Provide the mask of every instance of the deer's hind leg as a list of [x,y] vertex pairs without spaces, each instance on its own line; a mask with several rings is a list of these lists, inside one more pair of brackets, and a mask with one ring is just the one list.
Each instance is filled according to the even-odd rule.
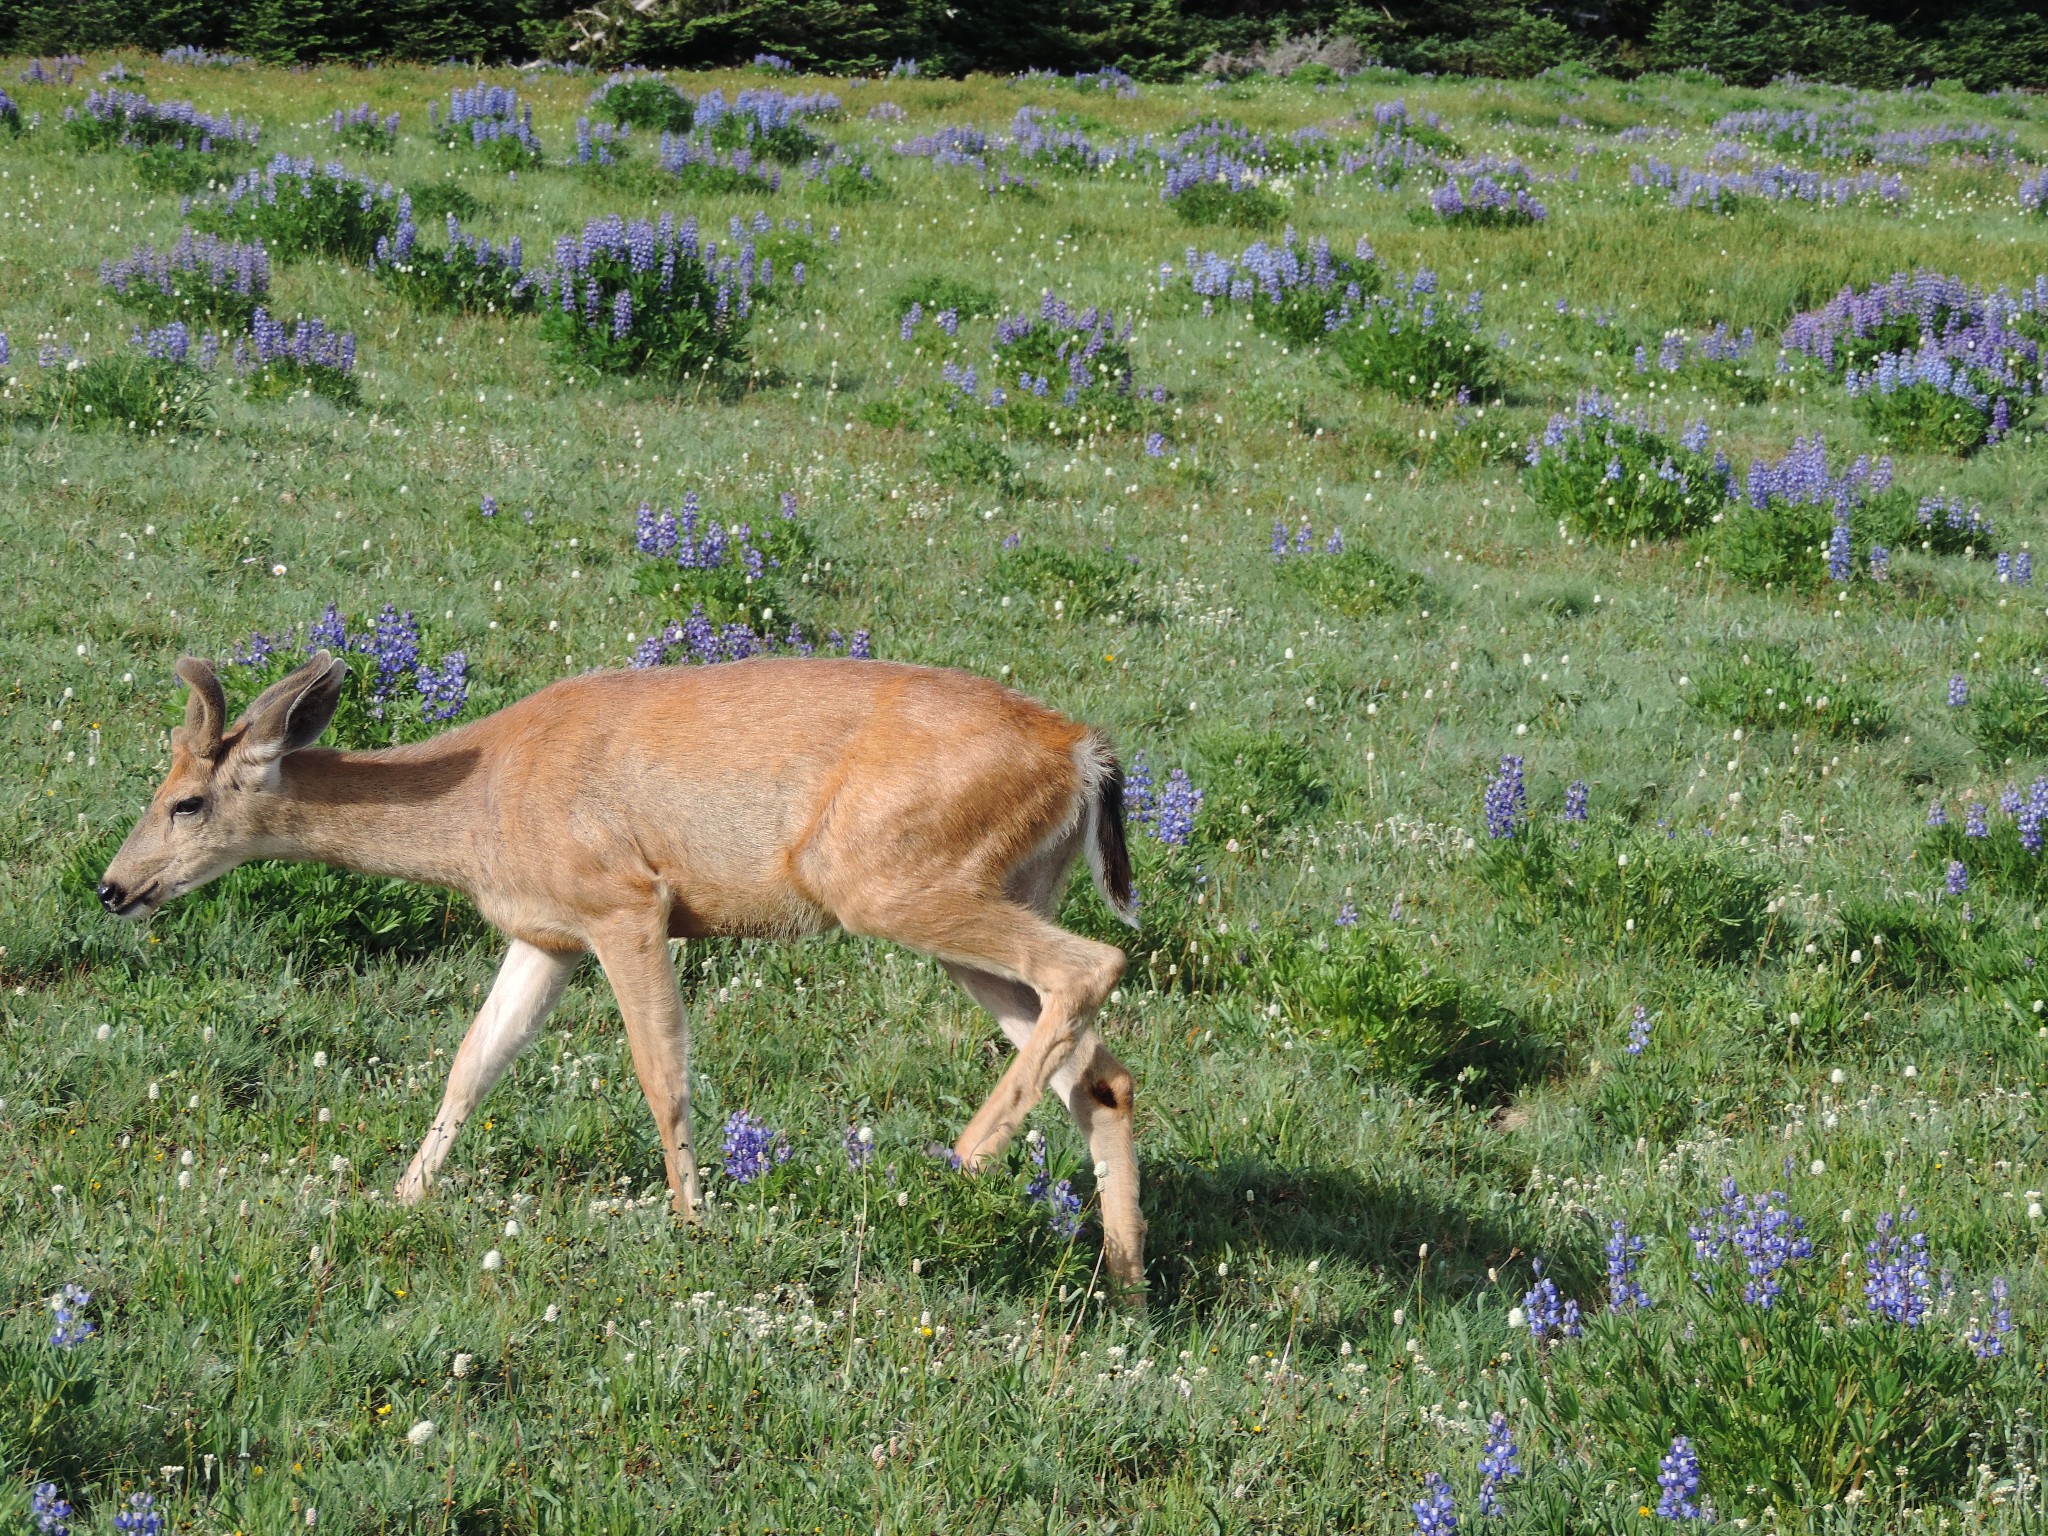
[[[1084,1030],[1049,1082],[1086,1140],[1098,1183],[1106,1265],[1120,1284],[1142,1284],[1145,1223],[1142,1215],[1134,1133],[1134,1081],[1131,1073],[1091,1030]],[[1022,1092],[1012,1079],[1023,1074],[1024,1056],[1041,1010],[1036,994],[1023,984],[949,961],[946,970],[993,1016],[1018,1050],[995,1092],[956,1142],[955,1153],[969,1169],[978,1167],[1003,1144],[991,1139],[997,1107],[1006,1102],[1006,1090]]]

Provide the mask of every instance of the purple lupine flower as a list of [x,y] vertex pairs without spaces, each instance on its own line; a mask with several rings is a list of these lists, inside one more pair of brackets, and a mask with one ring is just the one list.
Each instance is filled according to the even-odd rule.
[[1168,846],[1185,846],[1190,839],[1195,819],[1203,800],[1203,792],[1193,785],[1184,769],[1174,768],[1158,794],[1156,816],[1152,828],[1155,839]]
[[1613,1313],[1650,1307],[1651,1299],[1635,1278],[1638,1264],[1645,1247],[1644,1237],[1629,1234],[1624,1220],[1614,1219],[1611,1223],[1611,1234],[1605,1248],[1610,1291],[1608,1310]]
[[115,1516],[114,1529],[125,1536],[160,1536],[164,1528],[163,1516],[155,1510],[153,1495],[146,1492],[135,1492],[129,1496],[125,1508]]
[[797,496],[795,490],[784,490],[780,496],[780,515],[785,520],[793,520],[797,517],[798,503]]
[[1166,440],[1163,434],[1155,431],[1147,434],[1145,441],[1145,451],[1148,456],[1156,458],[1164,456],[1166,449]]
[[1651,1019],[1646,1006],[1637,1003],[1632,1010],[1628,1040],[1625,1048],[1628,1054],[1640,1056],[1646,1048],[1651,1034]]
[[92,1299],[92,1294],[73,1283],[68,1283],[49,1299],[56,1326],[47,1340],[53,1348],[69,1351],[96,1333],[96,1325],[84,1314]]
[[308,649],[324,648],[338,652],[351,648],[345,622],[337,606],[331,602],[308,630]]
[[1490,1416],[1478,1468],[1481,1476],[1478,1505],[1481,1516],[1497,1517],[1505,1513],[1505,1507],[1499,1497],[1500,1486],[1519,1477],[1523,1472],[1513,1434],[1504,1413],[1497,1411]]
[[2015,785],[2008,783],[1999,796],[1999,807],[2001,812],[2010,817],[2016,817],[2022,807],[2023,801],[2020,793]]
[[615,295],[612,310],[612,335],[614,341],[623,341],[633,328],[633,304],[630,289],[622,286]]
[[900,340],[910,342],[914,337],[915,328],[922,318],[922,304],[914,300],[902,319],[899,331]]
[[498,503],[494,496],[486,494],[481,498],[480,507],[480,515],[487,519],[494,518],[498,511]]
[[[1812,1257],[1812,1241],[1803,1235],[1803,1221],[1786,1208],[1786,1195],[1780,1190],[1754,1196],[1741,1195],[1732,1176],[1723,1181],[1721,1207],[1701,1209],[1699,1223],[1688,1229],[1698,1260],[1703,1264],[1718,1263],[1731,1253],[1740,1258],[1745,1267],[1744,1301],[1768,1310],[1783,1288],[1778,1276],[1791,1264]],[[1694,1271],[1694,1280],[1711,1293],[1712,1281],[1704,1272]]]
[[468,693],[466,652],[458,651],[443,656],[439,669],[421,665],[416,673],[415,684],[420,695],[423,718],[430,721],[444,721],[454,718],[466,706]]
[[1276,520],[1273,525],[1271,543],[1271,555],[1276,561],[1286,558],[1290,549],[1289,536],[1284,523]]
[[847,654],[851,659],[872,659],[870,631],[864,629],[856,629],[849,643]]
[[1889,581],[1889,549],[1882,545],[1873,545],[1869,554],[1869,567],[1871,579],[1880,583]]
[[1426,1476],[1423,1497],[1410,1505],[1415,1521],[1416,1536],[1454,1536],[1458,1526],[1454,1497],[1445,1479],[1436,1471]]
[[1946,869],[1945,884],[1948,895],[1959,897],[1967,894],[1969,887],[1968,875],[1965,865],[1960,861],[1950,859]]
[[1341,904],[1335,919],[1336,926],[1346,928],[1355,927],[1358,922],[1358,915],[1354,905],[1351,901],[1347,900]]
[[1496,774],[1486,790],[1483,807],[1484,820],[1489,836],[1497,840],[1512,837],[1516,832],[1526,807],[1526,794],[1523,778],[1523,759],[1516,755],[1503,755]]
[[746,1111],[736,1110],[728,1117],[723,1134],[723,1166],[727,1177],[736,1184],[750,1183],[764,1176],[774,1167],[788,1160],[794,1151],[786,1138]]
[[373,700],[381,701],[389,698],[400,677],[416,670],[419,658],[419,632],[411,611],[401,614],[388,602],[376,620],[373,635],[367,638],[367,648],[377,667],[371,692]]
[[1141,749],[1126,766],[1124,773],[1122,807],[1125,818],[1140,825],[1149,825],[1156,815],[1154,781],[1145,752]]
[[1850,523],[1844,514],[1837,517],[1829,541],[1826,560],[1830,580],[1837,584],[1846,584],[1853,576],[1853,560]]
[[2014,555],[2013,564],[2013,584],[2022,587],[2031,587],[2031,553],[2027,550],[2021,550]]
[[1984,804],[1972,802],[1966,808],[1965,836],[1974,839],[1983,839],[1989,836],[1987,809]]
[[1990,1289],[1991,1315],[1988,1329],[1974,1317],[1965,1339],[1980,1360],[2000,1357],[2004,1351],[2002,1336],[2012,1328],[2007,1286],[2002,1277],[1993,1277]]
[[[1562,1297],[1554,1281],[1544,1276],[1523,1297],[1522,1308],[1533,1340],[1540,1345],[1553,1338],[1561,1339],[1576,1338],[1581,1335],[1580,1311],[1576,1301]],[[1537,1267],[1539,1275],[1541,1266],[1539,1261]]]
[[1906,1231],[1915,1221],[1915,1211],[1909,1205],[1896,1216],[1888,1212],[1878,1215],[1875,1238],[1866,1245],[1866,1297],[1869,1310],[1905,1327],[1916,1327],[1923,1321],[1932,1304],[1932,1285],[1927,1266],[1927,1241],[1924,1233]]
[[37,1523],[35,1528],[41,1536],[70,1536],[70,1528],[66,1522],[74,1513],[68,1500],[62,1497],[54,1483],[44,1482],[36,1485],[33,1491],[30,1513]]
[[872,1157],[874,1148],[874,1137],[871,1129],[864,1126],[849,1126],[844,1138],[843,1143],[850,1172],[864,1173]]
[[1931,828],[1938,828],[1946,825],[1948,819],[1944,804],[1939,800],[1930,802],[1925,825]]
[[1048,1207],[1048,1227],[1056,1237],[1069,1241],[1080,1233],[1082,1201],[1067,1179],[1052,1180],[1048,1169],[1046,1145],[1042,1137],[1034,1133],[1029,1142],[1029,1152],[1035,1171],[1026,1191],[1029,1201]]
[[1686,1436],[1677,1436],[1672,1441],[1668,1453],[1660,1459],[1658,1481],[1661,1490],[1657,1510],[1659,1516],[1671,1522],[1694,1521],[1708,1518],[1698,1501],[1701,1473],[1698,1457]]
[[1564,821],[1582,823],[1588,820],[1589,787],[1584,780],[1575,780],[1568,786],[1562,817]]
[[1346,548],[1341,528],[1333,529],[1324,542],[1323,552],[1328,555],[1335,555],[1342,554]]
[[2048,779],[2037,778],[2029,790],[2025,804],[2015,818],[2023,848],[2030,854],[2041,853],[2043,845],[2043,824],[2048,821]]

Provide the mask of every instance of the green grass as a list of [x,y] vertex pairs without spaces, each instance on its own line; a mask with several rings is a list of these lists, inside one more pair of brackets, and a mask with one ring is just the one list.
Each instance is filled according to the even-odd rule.
[[[2048,771],[2041,589],[1998,584],[1991,559],[2048,527],[2048,451],[2026,432],[1963,457],[1861,415],[1833,376],[1805,368],[1767,386],[1712,370],[1632,370],[1668,329],[1754,326],[1769,377],[1778,334],[1799,306],[1920,266],[2015,291],[2048,264],[2012,174],[1936,151],[1905,210],[1748,205],[1720,218],[1632,188],[1630,160],[1705,163],[1715,117],[1833,91],[1738,91],[1676,78],[1260,82],[1229,109],[1261,133],[1316,127],[1355,150],[1372,103],[1436,111],[1463,154],[1519,155],[1544,177],[1541,226],[1444,229],[1416,213],[1433,178],[1382,187],[1306,168],[1262,186],[1261,227],[1189,229],[1143,162],[1044,176],[1032,195],[989,198],[980,174],[895,155],[895,141],[954,122],[1000,131],[1043,88],[982,79],[839,84],[844,143],[890,195],[834,203],[797,173],[766,189],[704,191],[556,163],[514,177],[424,136],[425,107],[469,71],[150,71],[151,89],[263,124],[263,151],[339,159],[545,260],[555,237],[606,213],[808,220],[724,372],[681,381],[564,365],[534,315],[416,308],[364,272],[361,230],[278,260],[271,310],[354,330],[353,393],[218,386],[97,361],[125,357],[127,317],[96,286],[99,261],[177,238],[180,199],[125,154],[73,146],[61,113],[83,90],[13,84],[34,129],[0,140],[0,1532],[27,1530],[30,1482],[48,1477],[106,1533],[121,1499],[147,1489],[182,1531],[1404,1532],[1428,1472],[1444,1473],[1467,1529],[1644,1531],[1673,1435],[1690,1436],[1705,1493],[1749,1530],[2034,1530],[2044,1521],[2042,858],[1994,811],[1971,840],[1963,816]],[[868,632],[877,654],[999,675],[1142,752],[1156,789],[1184,768],[1205,799],[1185,848],[1133,827],[1143,926],[1134,935],[1077,883],[1067,922],[1128,947],[1133,961],[1102,1028],[1137,1078],[1150,1307],[1102,1298],[1092,1210],[1070,1243],[1029,1199],[1023,1145],[972,1180],[927,1153],[968,1119],[1008,1054],[990,1023],[929,960],[849,938],[689,944],[680,954],[713,1207],[702,1231],[665,1215],[659,1152],[615,1011],[593,967],[470,1124],[426,1205],[401,1210],[389,1193],[431,1118],[499,946],[463,900],[314,869],[250,867],[133,929],[97,910],[91,881],[160,779],[182,651],[221,661],[232,698],[257,675],[225,664],[252,633],[304,626],[336,602],[358,629],[387,602],[468,658],[474,713],[598,665],[704,602],[721,621]],[[1610,518],[1573,485],[1548,497],[1523,466],[1528,442],[1585,391],[1676,433],[1700,419],[1737,473],[1822,433],[1835,463],[1891,452],[1901,500],[1981,502],[1996,537],[1942,550],[1857,525],[1855,580],[1821,584],[1814,528]],[[1450,324],[1372,348],[1220,303],[1206,316],[1178,270],[1194,235],[1227,258],[1285,225],[1396,274],[1430,268]],[[992,376],[994,319],[1110,307],[1138,389],[1066,408]],[[1710,1293],[1686,1232],[1732,1179],[1785,1194],[1815,1247],[1768,1311],[1717,1269]],[[760,540],[787,489],[800,503],[761,584],[670,574],[635,550],[635,510],[695,493]],[[1950,1292],[1916,1330],[1871,1314],[1863,1262],[1881,1213],[1916,1209]],[[2048,112],[1942,87],[1860,100],[1885,129],[1994,117],[2048,156]],[[1200,86],[1089,99],[1099,142],[1213,114]],[[747,1109],[780,1128],[795,1154],[759,1185],[716,1171],[718,1127]],[[1513,1317],[1535,1262],[1585,1311],[1583,1337],[1541,1344]],[[1512,1423],[1527,1474],[1476,1515],[1476,1458],[1488,1414]],[[1603,1248],[1615,1219],[1646,1240],[1638,1277],[1655,1305],[1610,1315]],[[390,154],[334,150],[323,120],[337,105],[404,114]],[[1525,761],[1528,811],[1513,838],[1490,838],[1480,797],[1504,753]],[[520,78],[555,154],[594,82]],[[1034,1111],[1053,1175],[1093,1201],[1093,1173],[1064,1113]],[[47,1298],[86,1286],[96,1336],[64,1351]],[[1981,1362],[1962,1340],[2009,1285],[2015,1329]],[[939,371],[964,359],[1003,410],[969,404]],[[1676,128],[1640,146],[1556,120]],[[420,734],[351,697],[349,731]],[[75,346],[91,377],[40,370],[37,347]],[[1865,575],[1865,546],[1894,539],[1889,581]],[[873,1127],[865,1170],[843,1150],[849,1127]],[[1588,785],[1590,820],[1566,821],[1567,785]]]

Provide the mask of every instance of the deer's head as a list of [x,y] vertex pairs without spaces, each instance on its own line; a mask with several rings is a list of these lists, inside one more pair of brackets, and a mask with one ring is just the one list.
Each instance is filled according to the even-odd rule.
[[170,771],[103,876],[97,892],[106,911],[123,918],[143,916],[173,898],[210,881],[260,853],[264,798],[281,791],[281,758],[314,742],[330,723],[348,675],[346,667],[323,649],[304,665],[263,692],[231,727],[225,724],[225,696],[211,664],[189,656],[178,661],[175,672],[190,688],[185,724],[171,733]]

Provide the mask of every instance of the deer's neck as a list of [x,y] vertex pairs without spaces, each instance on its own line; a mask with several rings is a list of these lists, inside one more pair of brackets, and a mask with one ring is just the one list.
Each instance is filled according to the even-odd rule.
[[421,744],[368,753],[310,749],[289,755],[281,764],[282,789],[268,809],[265,841],[272,857],[316,861],[363,873],[415,880],[475,892],[488,856],[485,774],[480,753],[460,731]]

